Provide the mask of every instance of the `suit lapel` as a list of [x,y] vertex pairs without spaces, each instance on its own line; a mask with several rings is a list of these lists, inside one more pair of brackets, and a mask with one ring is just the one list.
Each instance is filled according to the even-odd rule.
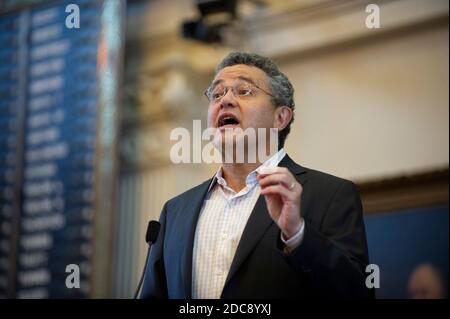
[[225,285],[227,284],[255,246],[262,237],[266,230],[273,222],[267,210],[265,200],[263,196],[259,196],[254,208],[245,227],[239,243],[228,274]]
[[177,229],[185,229],[187,238],[186,243],[188,247],[184,247],[180,241],[181,254],[184,256],[182,260],[184,266],[183,268],[182,277],[186,299],[190,299],[192,290],[192,268],[193,248],[196,228],[199,216],[205,197],[213,179],[211,179],[201,185],[198,191],[194,193],[194,195],[183,209],[183,215],[186,217],[179,219],[183,224]]
[[[228,283],[247,257],[263,236],[269,227],[274,223],[267,210],[264,196],[259,196],[254,208],[245,227],[239,243],[231,266],[226,280],[225,285]],[[306,171],[302,166],[297,165],[287,154],[279,164],[279,166],[288,168],[296,178],[299,183],[303,185],[306,183]]]

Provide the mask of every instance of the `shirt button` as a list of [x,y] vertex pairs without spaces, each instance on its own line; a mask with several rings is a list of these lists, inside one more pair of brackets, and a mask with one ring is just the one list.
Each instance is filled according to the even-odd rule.
[[228,238],[228,235],[225,233],[222,234],[222,239],[224,240]]

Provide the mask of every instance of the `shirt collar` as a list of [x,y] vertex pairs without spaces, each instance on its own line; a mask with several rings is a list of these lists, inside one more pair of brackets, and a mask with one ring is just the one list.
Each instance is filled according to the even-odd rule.
[[[286,151],[283,148],[273,155],[258,167],[247,175],[246,179],[246,183],[248,186],[252,186],[257,183],[256,176],[256,172],[260,167],[264,167],[273,168],[277,166],[286,155]],[[208,193],[212,189],[216,182],[223,187],[227,187],[226,181],[223,177],[222,167],[220,167],[216,173],[208,189]]]

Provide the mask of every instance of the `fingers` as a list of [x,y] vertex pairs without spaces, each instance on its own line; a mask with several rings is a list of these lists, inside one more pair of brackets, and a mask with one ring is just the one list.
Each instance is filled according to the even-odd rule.
[[284,167],[260,167],[257,171],[258,175],[262,176],[267,175],[278,173],[284,173],[282,172],[289,173],[290,173],[288,169]]
[[270,194],[278,194],[286,197],[290,199],[294,199],[301,193],[302,189],[301,185],[297,182],[295,178],[287,168],[281,167],[274,168],[267,168],[261,172],[257,175],[257,179],[261,187],[261,195]]
[[262,177],[257,178],[262,189],[263,188],[267,186],[278,184],[282,184],[285,188],[290,189],[294,180],[293,178],[287,175],[280,173],[274,173],[274,174],[262,176]]
[[286,188],[279,184],[275,185],[271,185],[261,189],[261,195],[279,195],[289,200],[293,200],[295,199],[295,195]]
[[257,179],[262,189],[268,185],[281,184],[286,188],[291,191],[293,190],[297,190],[301,189],[301,185],[297,181],[288,169],[283,167],[277,167],[275,168],[265,168],[265,170],[259,170],[257,177]]

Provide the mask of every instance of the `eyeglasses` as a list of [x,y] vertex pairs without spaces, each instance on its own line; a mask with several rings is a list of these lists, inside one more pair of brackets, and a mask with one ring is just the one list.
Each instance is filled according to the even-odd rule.
[[235,97],[243,98],[247,98],[252,96],[255,94],[255,90],[258,89],[270,96],[274,96],[268,92],[256,85],[256,84],[244,81],[237,81],[231,86],[226,86],[220,83],[214,86],[210,86],[204,93],[210,102],[219,102],[227,93],[230,88]]

